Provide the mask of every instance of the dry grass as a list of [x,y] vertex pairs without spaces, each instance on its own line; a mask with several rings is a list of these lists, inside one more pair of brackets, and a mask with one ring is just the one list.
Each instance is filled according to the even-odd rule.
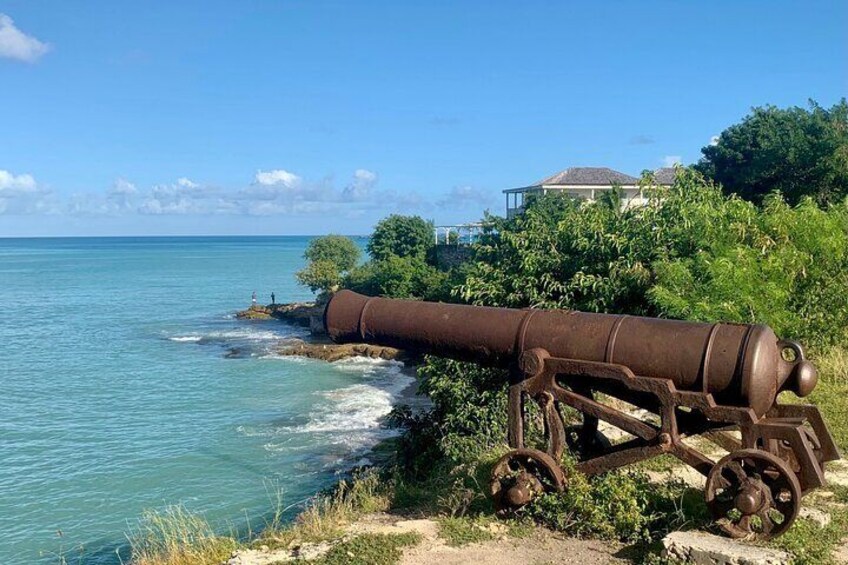
[[290,526],[266,529],[253,544],[266,545],[273,547],[287,547],[295,543],[323,541],[341,536],[345,526],[364,514],[388,510],[391,502],[387,487],[376,472],[370,471],[358,475],[349,481],[340,481],[332,493],[319,496],[311,501]]
[[[233,535],[217,535],[205,519],[181,506],[171,506],[162,511],[145,512],[137,526],[128,536],[132,550],[131,565],[198,565],[217,564],[226,560],[234,550],[244,545]],[[337,538],[343,535],[343,527],[363,514],[387,510],[390,502],[386,487],[376,472],[371,471],[355,476],[351,481],[341,481],[331,493],[315,497],[289,526],[282,526],[279,520],[280,511],[275,513],[275,518],[250,544],[276,548],[304,542],[315,542]]]
[[815,357],[814,361],[819,371],[822,381],[833,384],[848,384],[848,349],[841,347],[833,347],[823,354]]
[[194,565],[219,563],[227,559],[239,543],[232,537],[216,535],[210,525],[202,516],[192,513],[182,506],[171,506],[162,511],[150,511],[145,513],[139,521],[137,529],[131,532],[128,537],[132,550],[132,565]]

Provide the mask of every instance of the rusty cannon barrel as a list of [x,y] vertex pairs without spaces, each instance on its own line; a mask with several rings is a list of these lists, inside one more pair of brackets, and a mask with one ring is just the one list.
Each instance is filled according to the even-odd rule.
[[337,342],[365,342],[502,367],[512,366],[523,352],[536,348],[545,349],[552,357],[624,365],[638,376],[670,379],[679,390],[712,393],[720,404],[752,408],[758,416],[765,415],[781,390],[791,390],[800,396],[807,396],[817,384],[817,373],[812,364],[805,360],[800,345],[779,339],[768,326],[727,323],[714,324],[621,315],[598,314],[559,310],[523,310],[367,297],[344,289],[335,294],[326,306],[323,321],[330,337]]

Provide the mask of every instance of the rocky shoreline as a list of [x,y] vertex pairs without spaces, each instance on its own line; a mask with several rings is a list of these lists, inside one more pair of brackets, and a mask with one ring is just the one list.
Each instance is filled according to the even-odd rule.
[[323,317],[324,305],[313,302],[298,302],[292,303],[264,305],[254,304],[247,309],[236,313],[236,317],[240,319],[264,320],[277,319],[303,327],[307,327],[315,333],[323,333]]
[[236,318],[250,320],[268,320],[277,319],[297,326],[309,328],[312,338],[308,341],[297,339],[290,339],[282,342],[273,350],[278,356],[298,356],[332,362],[352,357],[365,357],[373,359],[408,361],[411,357],[405,352],[395,348],[366,344],[336,344],[329,340],[323,326],[323,317],[324,305],[311,302],[264,305],[253,305],[247,309],[236,313]]
[[335,344],[328,340],[310,341],[296,340],[292,339],[279,345],[275,350],[276,354],[284,356],[299,356],[331,362],[356,356],[378,359],[404,361],[409,357],[401,350],[393,348],[366,344]]

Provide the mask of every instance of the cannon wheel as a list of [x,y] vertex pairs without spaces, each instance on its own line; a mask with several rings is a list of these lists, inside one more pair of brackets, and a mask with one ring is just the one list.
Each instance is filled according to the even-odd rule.
[[711,470],[708,476],[705,491],[706,503],[713,517],[721,529],[731,537],[766,540],[780,535],[788,529],[794,521],[800,508],[801,490],[797,477],[786,463],[771,453],[754,449],[744,449],[729,454],[720,460]]
[[507,453],[499,459],[493,467],[490,491],[493,499],[497,515],[504,517],[527,504],[534,496],[543,492],[561,492],[565,489],[566,481],[562,468],[553,458],[546,453],[535,449],[516,449]]

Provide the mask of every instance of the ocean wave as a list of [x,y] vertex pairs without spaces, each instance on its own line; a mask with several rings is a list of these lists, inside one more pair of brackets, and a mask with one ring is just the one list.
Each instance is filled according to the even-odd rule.
[[258,357],[259,359],[272,360],[280,360],[296,364],[301,364],[314,363],[317,361],[308,357],[293,355],[282,355],[273,352],[269,352]]
[[304,433],[317,435],[330,444],[347,446],[351,450],[356,452],[373,447],[381,440],[397,435],[398,430],[385,428],[385,419],[398,401],[402,392],[414,382],[413,378],[402,374],[399,369],[392,365],[384,365],[381,370],[372,368],[366,369],[361,376],[369,381],[355,384],[342,388],[318,393],[323,399],[309,415],[309,422],[289,429],[293,433]]
[[222,343],[238,341],[241,342],[262,342],[277,341],[281,339],[295,337],[303,334],[295,330],[281,332],[272,330],[252,328],[234,328],[236,329],[211,331],[203,332],[193,332],[182,335],[174,335],[166,337],[168,340],[176,342],[205,343]]
[[243,426],[239,432],[247,436],[265,436],[270,439],[262,446],[268,452],[279,453],[289,450],[292,438],[300,438],[295,443],[305,442],[327,446],[326,459],[322,464],[327,468],[340,465],[353,466],[381,441],[399,435],[399,430],[386,427],[385,418],[399,401],[403,392],[416,380],[403,372],[403,363],[378,359],[355,357],[330,364],[335,370],[350,374],[357,382],[337,389],[321,391],[313,393],[319,398],[308,414],[305,422],[263,427]]
[[187,336],[177,336],[169,337],[168,340],[176,342],[199,342],[202,338],[202,336],[189,335]]
[[251,328],[238,328],[231,330],[209,332],[203,336],[204,339],[215,340],[239,340],[260,341],[277,340],[289,334],[281,334],[277,332],[269,330],[262,330]]

